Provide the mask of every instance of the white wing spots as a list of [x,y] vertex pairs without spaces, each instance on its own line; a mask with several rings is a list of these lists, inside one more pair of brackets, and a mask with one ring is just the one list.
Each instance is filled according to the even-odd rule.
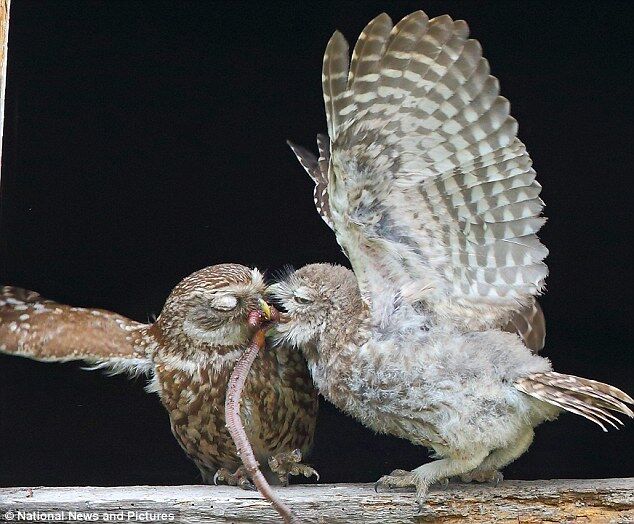
[[390,69],[383,69],[381,72],[382,75],[389,78],[399,78],[403,76],[403,72],[398,70]]
[[[349,114],[353,112],[357,109],[357,107],[356,103],[354,103],[346,106],[340,110],[339,114],[343,116],[347,116]],[[376,97],[376,95],[373,96]]]
[[378,94],[370,91],[365,93],[355,94],[354,97],[355,104],[345,108],[342,110],[342,114],[346,115],[350,113],[349,107],[356,107],[358,103],[364,104],[378,98]]
[[[377,82],[380,78],[380,75],[377,73],[371,73],[373,74],[368,74],[362,77],[355,79],[355,83],[357,84],[362,83],[373,83]],[[368,59],[374,59],[374,57],[372,57]]]

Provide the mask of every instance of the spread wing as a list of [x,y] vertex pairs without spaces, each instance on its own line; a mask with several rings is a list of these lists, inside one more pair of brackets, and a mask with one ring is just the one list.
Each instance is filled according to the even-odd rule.
[[506,321],[513,310],[529,305],[542,288],[548,270],[543,261],[548,252],[535,235],[542,225],[540,191],[526,148],[516,137],[517,123],[509,114],[509,102],[499,95],[499,88],[477,41],[468,39],[467,23],[444,16],[430,20],[421,10],[404,18],[395,27],[384,13],[368,24],[356,43],[350,64],[347,43],[338,31],[331,37],[325,53],[322,78],[328,128],[331,145],[327,176],[318,161],[310,166],[328,208],[328,216],[338,240],[350,260],[365,299],[374,308],[388,293],[410,302],[422,302],[436,314],[476,327]]
[[150,361],[146,350],[151,339],[146,330],[148,326],[108,311],[67,306],[45,299],[35,292],[13,287],[5,286],[0,288],[0,352],[17,355],[41,361],[58,362],[77,360],[87,361],[115,372],[123,371],[141,373],[149,369]]

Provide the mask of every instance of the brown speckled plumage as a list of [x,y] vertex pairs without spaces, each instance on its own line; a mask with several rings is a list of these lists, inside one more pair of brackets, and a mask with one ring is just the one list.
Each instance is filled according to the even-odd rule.
[[[286,346],[272,351],[261,352],[255,362],[247,380],[242,400],[242,418],[258,461],[268,474],[266,466],[268,458],[281,452],[300,449],[304,455],[309,451],[314,433],[317,410],[317,399],[303,358],[300,353]],[[173,364],[174,360],[167,353],[157,354],[154,380],[163,404],[169,412],[172,430],[180,445],[199,468],[206,483],[211,483],[214,475],[219,468],[234,470],[241,464],[234,445],[225,424],[224,400],[232,366],[226,366],[216,369],[212,366],[184,370]],[[267,475],[270,481],[275,481],[274,477]]]
[[[85,360],[111,372],[145,373],[150,376],[149,391],[157,392],[169,415],[173,433],[181,446],[198,467],[206,483],[211,483],[218,468],[236,469],[241,463],[225,424],[224,404],[227,384],[233,366],[249,339],[251,331],[246,322],[248,312],[258,308],[266,287],[260,272],[236,264],[221,264],[200,270],[181,281],[171,293],[155,324],[142,324],[108,311],[71,307],[42,298],[38,293],[5,286],[0,293],[0,351],[44,361]],[[253,448],[265,474],[272,482],[278,479],[268,468],[267,461],[271,456],[299,449],[306,455],[312,444],[317,412],[317,396],[301,353],[286,347],[260,353],[247,380],[242,405],[242,417]]]

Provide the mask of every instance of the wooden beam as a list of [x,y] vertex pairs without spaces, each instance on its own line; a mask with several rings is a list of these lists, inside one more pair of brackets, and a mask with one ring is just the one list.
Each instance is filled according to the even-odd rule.
[[[431,489],[426,509],[419,513],[411,493],[375,493],[371,484],[299,485],[275,490],[305,523],[351,524],[424,523],[428,522],[447,523],[491,523],[502,522],[525,523],[558,522],[621,523],[634,522],[634,478],[620,479],[523,481],[505,481],[497,487],[480,485],[450,484],[447,490]],[[167,522],[190,524],[244,524],[249,523],[278,524],[281,518],[257,493],[224,486],[171,486],[163,487],[136,486],[132,487],[64,487],[0,488],[0,522],[18,522],[18,512],[64,513],[66,523],[76,521],[76,516],[69,515],[69,510],[102,516],[104,512],[126,522],[139,522],[146,516],[143,512],[164,514]]]

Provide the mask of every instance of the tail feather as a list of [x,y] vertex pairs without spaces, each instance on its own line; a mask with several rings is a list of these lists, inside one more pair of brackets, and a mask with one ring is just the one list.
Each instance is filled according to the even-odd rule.
[[552,404],[572,413],[578,414],[599,425],[603,430],[607,431],[604,422],[618,429],[618,424],[623,425],[622,421],[609,411],[620,413],[634,419],[634,412],[626,404],[634,404],[634,399],[619,389],[604,383],[571,375],[567,375],[555,372],[535,373],[515,381],[515,388],[524,393],[545,402]]

